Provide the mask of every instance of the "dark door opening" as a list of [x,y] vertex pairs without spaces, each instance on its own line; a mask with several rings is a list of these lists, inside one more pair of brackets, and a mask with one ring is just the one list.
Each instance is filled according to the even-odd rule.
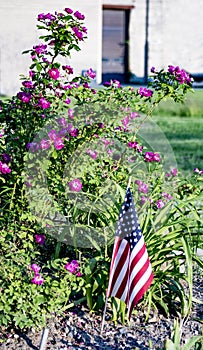
[[103,22],[102,53],[102,82],[107,81],[111,79],[116,79],[123,83],[127,83],[128,81],[128,35],[129,17],[130,11],[121,9],[117,10],[113,9],[103,9]]

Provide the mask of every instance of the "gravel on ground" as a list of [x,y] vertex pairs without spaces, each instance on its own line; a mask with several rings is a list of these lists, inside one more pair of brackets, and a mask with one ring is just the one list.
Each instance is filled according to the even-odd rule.
[[[81,349],[100,350],[111,350],[116,349],[135,350],[163,349],[166,338],[171,338],[174,324],[174,317],[167,318],[157,312],[151,315],[147,323],[145,321],[145,315],[143,311],[139,311],[133,315],[131,320],[130,325],[123,325],[118,322],[116,326],[111,320],[111,313],[107,307],[106,321],[105,321],[103,333],[101,335],[101,330],[102,314],[88,312],[88,310],[83,306],[72,309],[63,316],[57,316],[48,320],[47,327],[49,330],[47,342],[46,346],[46,350],[77,350]],[[42,337],[42,331],[36,331],[32,329],[24,333],[19,332],[12,330],[6,334],[6,340],[0,346],[0,350],[28,350],[30,349],[39,350]],[[182,327],[182,340],[185,344],[193,335],[202,335],[203,312],[203,303],[199,303],[195,302],[193,305],[192,312],[186,323]],[[196,277],[194,284],[193,293],[195,298],[203,302],[203,279]],[[0,332],[0,340],[2,337],[1,330]],[[200,349],[203,349],[203,345]]]

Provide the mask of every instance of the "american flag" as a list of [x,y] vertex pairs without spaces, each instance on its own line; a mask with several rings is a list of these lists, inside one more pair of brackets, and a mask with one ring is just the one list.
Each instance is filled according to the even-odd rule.
[[128,310],[128,318],[129,320],[134,307],[138,302],[149,287],[153,279],[153,274],[145,243],[139,224],[130,188],[128,186],[126,193],[125,200],[121,208],[116,230],[116,234],[112,256],[109,279],[109,282],[106,297],[114,296],[122,300],[126,303]]

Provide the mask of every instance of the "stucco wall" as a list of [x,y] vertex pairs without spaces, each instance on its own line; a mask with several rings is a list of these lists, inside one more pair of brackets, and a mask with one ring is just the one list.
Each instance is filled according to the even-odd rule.
[[[148,29],[149,49],[148,63],[149,71],[152,66],[159,68],[166,68],[168,64],[179,65],[191,73],[203,72],[203,0],[149,0],[149,25]],[[145,32],[146,14],[146,0],[136,0],[136,8],[131,12],[130,35],[130,70],[139,77],[144,76],[144,54],[146,34]]]
[[7,1],[1,1],[0,6],[0,89],[0,93],[11,95],[17,92],[19,88],[19,74],[26,73],[31,62],[28,55],[22,55],[21,52],[32,47],[39,42],[36,27],[36,19],[38,14],[63,10],[66,6],[84,13],[86,17],[85,24],[88,29],[88,38],[85,43],[81,43],[81,51],[73,55],[69,63],[73,63],[76,73],[81,74],[81,70],[91,67],[97,71],[98,81],[101,79],[101,49],[102,27],[102,8],[100,0],[83,0],[82,2],[71,0],[67,1],[63,0],[34,0],[30,1],[20,0],[11,0]]

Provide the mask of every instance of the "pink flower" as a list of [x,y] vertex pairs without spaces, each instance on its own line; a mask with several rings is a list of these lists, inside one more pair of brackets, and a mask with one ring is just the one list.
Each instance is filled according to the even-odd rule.
[[49,140],[44,140],[44,139],[40,141],[40,148],[45,150],[46,149],[50,148],[51,145]]
[[84,20],[85,18],[85,16],[78,11],[77,10],[74,14],[75,17],[80,20]]
[[73,27],[72,29],[76,36],[79,40],[80,42],[83,38],[83,34],[77,27]]
[[28,89],[33,88],[33,84],[32,81],[24,81],[23,80],[22,85]]
[[162,194],[163,197],[167,200],[171,200],[173,197],[169,194],[164,191]]
[[73,129],[68,133],[73,137],[77,137],[79,133],[79,130],[77,128],[75,128]]
[[7,174],[11,172],[11,170],[7,164],[6,163],[2,163],[0,160],[0,172],[3,174]]
[[60,75],[60,73],[58,69],[57,68],[53,68],[49,70],[48,73],[48,74],[52,79],[57,80]]
[[73,12],[73,10],[69,8],[66,8],[63,10],[69,14],[72,14]]
[[46,54],[47,52],[46,48],[47,50],[47,45],[40,44],[40,45],[33,46],[33,48],[38,55],[41,54]]
[[63,127],[67,126],[67,123],[65,118],[63,117],[59,118],[58,117],[57,121],[60,126],[65,126]]
[[70,98],[66,98],[68,99],[64,100],[64,103],[69,104],[71,103],[71,99]]
[[45,239],[45,235],[41,234],[36,234],[35,237],[36,243],[40,245],[43,245],[45,241],[46,237]]
[[77,277],[81,277],[82,275],[82,273],[80,271],[76,273],[76,275]]
[[130,141],[129,143],[128,141],[128,147],[136,149],[139,153],[141,153],[143,149],[143,146],[139,145],[138,142],[134,142]]
[[69,189],[72,191],[77,192],[81,191],[82,187],[82,184],[80,180],[79,179],[75,179],[70,182],[69,183]]
[[174,167],[171,171],[171,175],[175,177],[176,175],[177,177],[178,172],[179,171],[175,168]]
[[97,158],[98,154],[98,153],[99,152],[95,151],[89,149],[85,152],[92,157],[92,159],[96,160],[95,159]]
[[87,76],[93,79],[96,77],[96,72],[91,69],[93,68],[89,68],[89,70],[87,70],[86,75]]
[[36,274],[38,274],[41,268],[40,266],[34,263],[30,266],[31,268],[34,272]]
[[30,93],[26,92],[19,92],[17,95],[18,99],[19,99],[23,102],[25,103],[29,103],[32,97]]
[[138,118],[136,117],[140,117],[140,114],[136,112],[131,112],[130,114],[130,118],[133,119]]
[[195,166],[194,171],[195,173],[199,173],[201,171],[196,167]]
[[68,109],[68,116],[70,119],[74,119],[74,113],[72,109]]
[[161,158],[159,154],[157,153],[150,152],[146,152],[144,156],[144,160],[147,162],[160,162]]
[[130,122],[129,117],[126,116],[125,118],[121,120],[122,123],[125,128],[128,127],[129,122],[129,120]]
[[71,263],[67,263],[65,266],[65,269],[71,273],[74,274],[76,273],[79,267],[79,265],[77,261],[76,260],[72,260]]
[[50,102],[48,101],[44,98],[40,98],[38,101],[38,106],[43,109],[46,109],[50,107]]
[[73,74],[73,68],[71,66],[67,65],[66,66],[62,66],[62,69],[68,72],[68,74]]
[[40,285],[44,283],[44,281],[43,277],[38,274],[36,275],[35,275],[33,279],[31,281],[33,284]]
[[164,207],[165,205],[165,204],[161,199],[157,201],[156,204],[157,208],[160,209]]
[[56,131],[57,130],[52,130],[48,132],[48,135],[51,141],[56,141],[58,139],[58,135]]
[[148,185],[145,183],[141,181],[137,180],[136,183],[137,183],[139,187],[138,186],[138,191],[146,194],[147,192],[148,194]]
[[158,162],[160,162],[161,159],[160,154],[156,153],[154,153],[153,156],[153,161]]
[[139,94],[144,97],[151,97],[153,95],[153,91],[146,88],[140,87],[138,91]]
[[59,138],[54,141],[54,145],[56,149],[57,150],[61,150],[64,146],[63,140],[60,138]]

